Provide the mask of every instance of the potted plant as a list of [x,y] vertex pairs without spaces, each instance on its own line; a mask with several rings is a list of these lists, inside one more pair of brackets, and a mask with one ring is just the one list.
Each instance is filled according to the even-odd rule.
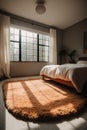
[[71,50],[73,51],[69,52],[65,49],[63,49],[60,51],[60,55],[65,59],[65,57],[69,57],[69,63],[76,63],[75,59],[76,57],[77,51],[75,50]]
[[75,59],[77,51],[76,50],[72,50],[68,55],[70,59],[69,62],[72,63],[76,63]]

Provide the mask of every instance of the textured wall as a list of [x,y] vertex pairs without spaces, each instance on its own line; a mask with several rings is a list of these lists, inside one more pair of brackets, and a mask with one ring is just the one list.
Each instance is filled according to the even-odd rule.
[[84,54],[83,51],[83,41],[84,41],[83,37],[83,33],[86,32],[87,32],[87,19],[84,20],[68,28],[63,31],[63,42],[62,46],[69,49],[71,52],[71,50],[76,49],[78,54],[78,56],[83,56],[81,55],[87,56],[87,54]]

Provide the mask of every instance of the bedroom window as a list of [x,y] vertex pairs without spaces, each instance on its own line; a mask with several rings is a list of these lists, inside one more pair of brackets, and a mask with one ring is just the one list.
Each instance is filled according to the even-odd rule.
[[34,32],[29,31],[16,28],[12,27],[10,29],[10,60],[13,61],[35,61],[39,62],[41,61],[48,62],[49,58],[49,35],[45,34],[42,34]]

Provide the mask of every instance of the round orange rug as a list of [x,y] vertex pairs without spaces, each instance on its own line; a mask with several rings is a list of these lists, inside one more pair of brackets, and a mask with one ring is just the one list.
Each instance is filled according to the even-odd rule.
[[45,81],[40,79],[31,79],[31,80],[13,81],[9,81],[5,83],[4,84],[3,90],[4,94],[4,99],[6,107],[10,113],[18,119],[20,119],[26,121],[31,121],[35,122],[39,121],[43,121],[47,122],[48,121],[59,120],[73,115],[77,114],[84,109],[84,107],[87,103],[87,99],[82,95],[77,93],[77,92],[72,89],[68,87],[64,87],[63,85],[58,85],[60,84],[49,81]]

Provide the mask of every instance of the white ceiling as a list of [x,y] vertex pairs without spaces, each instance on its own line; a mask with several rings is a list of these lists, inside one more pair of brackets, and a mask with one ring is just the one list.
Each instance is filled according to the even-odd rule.
[[14,14],[30,19],[38,22],[43,23],[48,25],[58,27],[56,28],[64,29],[86,18],[87,18],[87,8],[86,10],[87,6],[87,0],[45,0],[46,2],[46,13],[42,15],[40,15],[35,12],[36,0],[0,0],[0,9],[2,9]]

